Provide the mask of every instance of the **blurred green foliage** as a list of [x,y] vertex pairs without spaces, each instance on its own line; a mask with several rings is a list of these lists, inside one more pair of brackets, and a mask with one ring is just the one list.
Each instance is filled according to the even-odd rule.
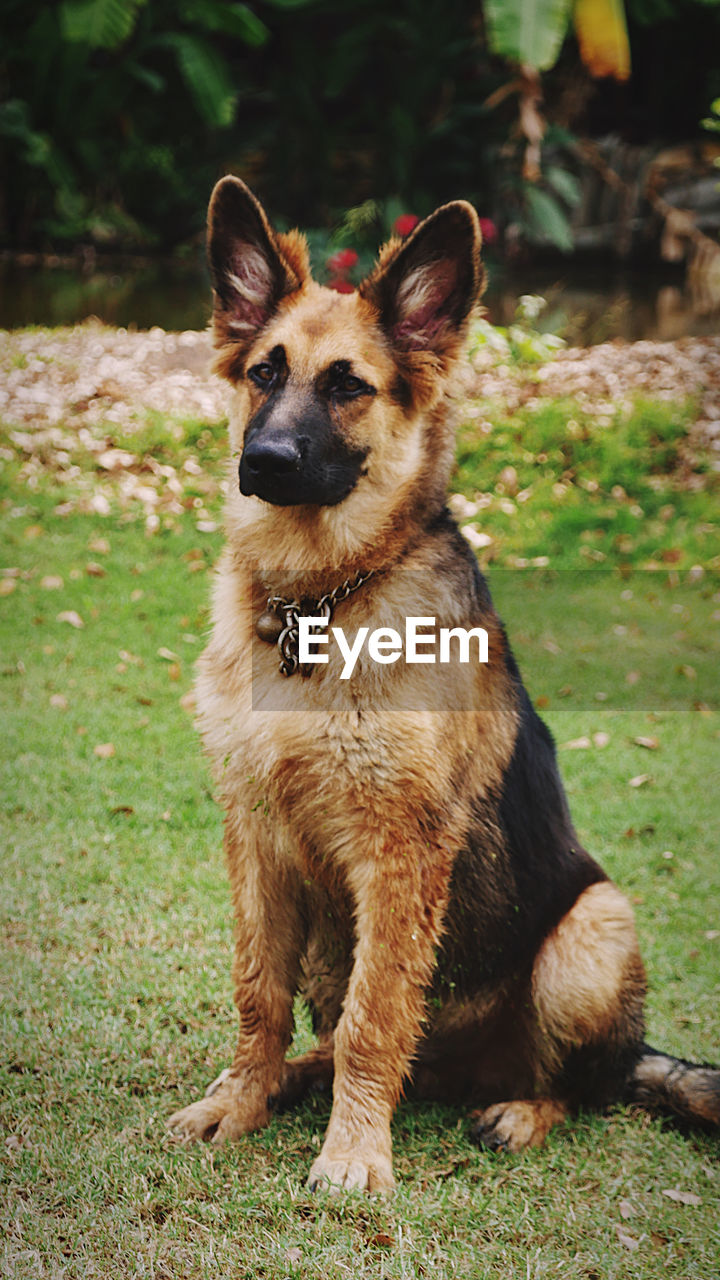
[[[208,192],[222,171],[239,172],[256,188],[277,220],[328,229],[372,199],[379,208],[425,214],[440,201],[462,194],[503,228],[512,227],[511,243],[527,241],[571,249],[570,210],[578,198],[577,161],[570,155],[571,138],[555,105],[583,73],[572,34],[562,43],[559,61],[545,81],[547,116],[552,121],[542,145],[539,182],[522,178],[524,139],[518,125],[518,95],[511,89],[516,68],[488,48],[482,0],[350,0],[66,0],[4,1],[0,15],[0,169],[5,176],[0,204],[0,246],[45,248],[89,242],[106,247],[170,247],[200,241]],[[677,35],[678,67],[666,65],[653,47],[653,76],[662,68],[662,89],[673,119],[693,109],[683,88],[690,76],[704,105],[694,115],[696,123],[720,87],[707,70],[712,31],[720,35],[718,0],[626,0],[631,32]],[[641,58],[638,90],[654,101]],[[697,50],[701,63],[682,60],[683,40]],[[621,120],[628,100],[619,98],[616,110]],[[655,105],[653,123],[664,128]]]

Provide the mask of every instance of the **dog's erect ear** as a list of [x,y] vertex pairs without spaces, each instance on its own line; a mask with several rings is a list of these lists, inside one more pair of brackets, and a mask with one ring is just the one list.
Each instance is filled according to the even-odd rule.
[[392,241],[382,250],[377,267],[360,286],[359,292],[379,313],[381,323],[394,347],[402,353],[425,352],[443,356],[455,352],[466,321],[482,289],[484,274],[480,261],[481,234],[477,215],[469,202],[457,201],[443,206],[417,226],[405,242]]
[[309,276],[307,248],[302,237],[295,233],[284,235],[274,231],[261,204],[241,180],[228,175],[217,183],[212,194],[208,216],[208,255],[215,297],[214,334],[216,347],[231,343],[246,348],[272,316],[283,297],[299,289]]

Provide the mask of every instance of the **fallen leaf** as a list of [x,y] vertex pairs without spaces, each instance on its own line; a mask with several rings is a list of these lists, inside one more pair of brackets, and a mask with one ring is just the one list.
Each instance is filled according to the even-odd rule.
[[111,549],[109,541],[103,537],[93,537],[88,544],[89,550],[97,554],[109,554]]
[[115,754],[115,746],[111,743],[105,743],[101,744],[97,744],[94,748],[94,753],[97,757],[105,759],[113,757]]
[[638,736],[633,739],[634,744],[649,750],[655,750],[659,748],[659,740],[654,737]]
[[10,578],[2,578],[0,581],[0,596],[7,596],[16,590],[17,583],[16,579]]
[[639,672],[633,670],[626,673],[625,682],[629,685],[634,685],[639,681],[641,677]]
[[652,782],[652,776],[647,774],[642,774],[634,777],[629,780],[628,785],[634,788],[639,788]]
[[689,680],[695,680],[697,677],[697,672],[692,666],[685,664],[681,664],[676,669],[677,673],[682,675]]
[[106,572],[105,568],[100,564],[96,562],[88,562],[85,568],[85,571],[88,576],[95,577],[101,577],[105,576]]
[[550,700],[548,696],[544,695],[540,695],[539,697],[535,699],[535,704],[536,708],[541,709],[545,708],[549,706]]
[[703,1204],[702,1198],[694,1193],[682,1191],[675,1189],[663,1189],[661,1193],[674,1201],[682,1204],[695,1206]]
[[570,750],[587,749],[591,747],[592,743],[590,737],[580,737],[561,744],[561,748]]
[[640,1248],[638,1240],[617,1223],[616,1226],[616,1232],[619,1242],[626,1248],[631,1251],[636,1251]]
[[42,526],[35,524],[27,527],[24,532],[25,539],[30,540],[34,540],[42,536],[44,531]]
[[82,629],[85,625],[83,620],[77,611],[62,611],[57,616],[57,621],[67,623],[77,629]]
[[168,648],[163,646],[157,649],[157,655],[164,660],[170,662],[177,662],[179,659],[178,655]]
[[712,941],[720,937],[720,930],[711,929],[706,931],[704,936],[707,940]]
[[490,535],[481,532],[471,525],[466,525],[461,528],[462,533],[473,548],[478,549],[487,547],[492,545],[493,540]]
[[142,659],[128,650],[122,649],[118,651],[118,655],[122,662],[142,666],[143,664]]
[[291,1247],[285,1251],[285,1260],[292,1266],[299,1266],[302,1261],[303,1256],[302,1251],[299,1247]]
[[97,455],[96,460],[98,466],[105,470],[127,469],[133,465],[137,460],[134,455],[124,450],[117,448],[110,448]]
[[621,1199],[619,1203],[619,1211],[622,1218],[626,1219],[632,1216],[636,1212],[633,1206],[627,1199]]
[[392,1247],[395,1243],[393,1236],[386,1232],[378,1232],[372,1239],[372,1244],[383,1247]]
[[40,587],[45,590],[55,590],[62,589],[64,585],[64,582],[62,577],[58,575],[45,575],[40,582]]
[[469,500],[463,495],[459,493],[453,493],[449,499],[449,505],[457,519],[466,519],[471,518],[477,514],[478,509],[478,503]]
[[134,814],[134,808],[129,805],[119,805],[112,808],[110,812],[114,815],[119,814],[123,814],[130,815]]
[[49,698],[50,706],[56,709],[67,710],[69,705],[67,698],[62,694],[54,694]]
[[600,731],[592,734],[592,741],[597,748],[604,748],[610,743],[610,735],[606,732]]

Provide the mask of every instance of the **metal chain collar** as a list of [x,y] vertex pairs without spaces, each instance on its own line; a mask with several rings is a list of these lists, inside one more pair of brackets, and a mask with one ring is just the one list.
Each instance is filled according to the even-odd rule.
[[[336,606],[361,587],[373,575],[374,569],[364,574],[358,573],[354,579],[347,579],[339,586],[316,601],[289,600],[279,596],[270,596],[267,601],[267,611],[282,619],[282,627],[276,640],[281,659],[279,669],[284,676],[288,677],[298,671],[305,677],[312,673],[312,665],[300,665],[298,652],[299,638],[298,618],[304,616],[327,618],[328,626],[332,619]],[[313,627],[310,634],[320,634],[324,628]]]

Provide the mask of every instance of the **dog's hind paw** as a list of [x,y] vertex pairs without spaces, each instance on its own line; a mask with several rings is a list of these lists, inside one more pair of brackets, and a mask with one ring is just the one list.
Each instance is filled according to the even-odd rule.
[[167,1122],[175,1137],[182,1141],[204,1140],[219,1145],[226,1141],[234,1140],[267,1124],[269,1119],[269,1110],[265,1091],[259,1096],[257,1089],[250,1089],[227,1069],[208,1088],[205,1097],[174,1113]]
[[553,1099],[543,1098],[527,1101],[513,1101],[495,1104],[472,1115],[473,1124],[469,1135],[473,1141],[491,1150],[517,1152],[527,1147],[541,1145],[551,1128],[565,1118],[568,1109],[563,1104]]

